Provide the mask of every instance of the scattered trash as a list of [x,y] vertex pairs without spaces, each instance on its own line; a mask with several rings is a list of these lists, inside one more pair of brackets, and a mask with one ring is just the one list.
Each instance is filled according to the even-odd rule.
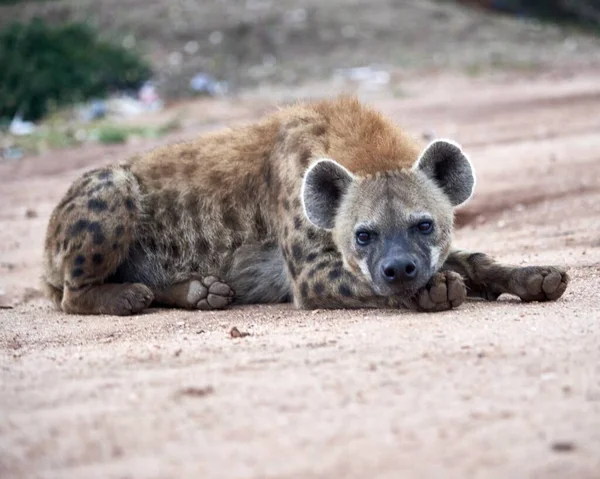
[[106,102],[102,100],[94,100],[87,104],[80,107],[79,110],[79,118],[84,122],[90,122],[95,120],[105,118],[107,111]]
[[3,150],[1,155],[2,159],[9,161],[17,161],[23,158],[24,156],[24,150],[18,147],[9,147]]
[[190,86],[191,90],[198,94],[202,94],[212,96],[219,96],[227,94],[229,88],[227,82],[220,82],[210,75],[203,73],[198,73],[190,81]]
[[156,88],[152,82],[146,82],[140,89],[138,93],[138,98],[140,102],[144,105],[147,111],[157,111],[163,108],[164,105],[157,92]]
[[17,114],[12,120],[9,127],[9,133],[10,133],[16,136],[24,136],[32,134],[35,130],[35,124],[31,122],[27,121],[23,121],[21,114]]

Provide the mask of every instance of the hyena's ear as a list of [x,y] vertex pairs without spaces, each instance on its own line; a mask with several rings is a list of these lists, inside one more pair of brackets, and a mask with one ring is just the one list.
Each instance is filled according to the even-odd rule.
[[320,228],[333,229],[335,221],[335,216],[343,196],[354,179],[353,175],[345,168],[331,159],[320,159],[310,166],[304,175],[301,195],[305,214],[309,221]]
[[469,160],[462,151],[459,145],[449,140],[436,140],[429,144],[424,150],[413,168],[423,172],[441,187],[450,200],[454,207],[463,203],[469,199],[473,192],[475,184],[475,176],[473,168]]

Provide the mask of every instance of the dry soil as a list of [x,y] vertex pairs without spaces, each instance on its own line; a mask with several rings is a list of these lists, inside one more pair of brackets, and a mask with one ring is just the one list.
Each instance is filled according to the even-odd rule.
[[[483,78],[432,76],[404,82],[400,99],[387,92],[370,92],[366,99],[418,134],[429,132],[458,139],[472,157],[478,173],[477,195],[458,217],[457,245],[490,253],[502,261],[518,264],[560,264],[569,266],[572,281],[563,298],[556,303],[524,304],[509,298],[493,303],[471,301],[451,313],[415,314],[402,311],[295,311],[287,306],[248,307],[209,313],[157,309],[138,317],[78,317],[56,313],[40,295],[38,287],[45,224],[55,203],[82,169],[122,158],[151,144],[90,148],[53,153],[0,166],[0,286],[4,291],[0,315],[0,477],[13,478],[318,478],[480,477],[600,478],[600,70],[573,73]],[[232,103],[197,102],[197,111],[237,111],[235,122],[251,119],[270,102],[247,97]],[[197,134],[198,127],[179,135]]]

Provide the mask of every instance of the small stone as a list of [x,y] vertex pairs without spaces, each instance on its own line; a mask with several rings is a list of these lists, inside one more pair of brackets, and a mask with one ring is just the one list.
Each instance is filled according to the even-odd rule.
[[574,450],[575,446],[573,442],[569,441],[556,441],[551,444],[551,449],[556,452],[570,452]]
[[251,335],[250,334],[249,332],[241,332],[237,327],[233,327],[230,332],[231,339],[232,338],[243,338]]

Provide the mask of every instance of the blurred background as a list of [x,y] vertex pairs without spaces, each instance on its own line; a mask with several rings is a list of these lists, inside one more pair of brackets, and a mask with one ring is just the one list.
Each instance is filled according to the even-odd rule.
[[419,0],[65,0],[0,0],[0,153],[5,160],[90,142],[114,144],[137,138],[160,137],[186,125],[186,113],[176,108],[171,116],[162,114],[148,124],[148,113],[161,111],[196,97],[230,99],[255,91],[277,103],[300,97],[326,95],[353,88],[356,92],[385,91],[396,97],[405,95],[402,84],[405,77],[447,72],[476,77],[502,72],[525,72],[588,67],[599,64],[600,3],[596,0],[476,0],[465,1]]
[[[599,297],[600,293],[600,0],[0,0],[0,384],[0,477],[133,477],[178,477],[401,477],[497,477],[598,478],[600,441]],[[377,311],[297,312],[283,306],[259,306],[207,314],[161,310],[138,319],[68,317],[53,310],[40,289],[44,239],[50,215],[73,181],[88,170],[226,126],[250,123],[278,106],[300,99],[331,96],[351,91],[423,141],[442,136],[460,142],[478,173],[475,195],[457,214],[456,247],[487,253],[502,262],[518,265],[567,265],[572,281],[562,301],[540,304],[468,302],[455,313],[419,316]],[[253,333],[248,338],[231,340],[231,327]]]

